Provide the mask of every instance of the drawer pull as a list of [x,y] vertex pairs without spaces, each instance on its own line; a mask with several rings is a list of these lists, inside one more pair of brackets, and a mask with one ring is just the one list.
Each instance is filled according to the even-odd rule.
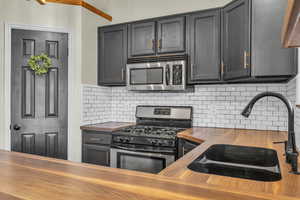
[[91,138],[88,140],[93,141],[102,141],[102,139],[100,138]]

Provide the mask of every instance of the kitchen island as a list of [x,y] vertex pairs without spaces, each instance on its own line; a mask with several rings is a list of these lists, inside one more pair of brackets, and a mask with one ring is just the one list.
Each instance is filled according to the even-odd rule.
[[[268,199],[272,200],[277,199],[300,199],[300,176],[287,173],[291,167],[284,162],[285,157],[283,156],[284,150],[282,144],[274,144],[272,142],[286,140],[287,136],[287,132],[245,130],[235,129],[201,128],[192,128],[178,134],[178,138],[183,138],[201,144],[196,148],[158,174],[157,175],[118,169],[54,159],[12,152],[0,151],[0,162],[1,176],[0,199],[90,199],[113,200],[167,200],[218,199],[222,200],[227,199],[239,200]],[[187,165],[204,152],[209,147],[214,144],[230,144],[270,148],[277,151],[281,169],[282,176],[282,180],[275,182],[262,182],[193,172],[187,169]]]

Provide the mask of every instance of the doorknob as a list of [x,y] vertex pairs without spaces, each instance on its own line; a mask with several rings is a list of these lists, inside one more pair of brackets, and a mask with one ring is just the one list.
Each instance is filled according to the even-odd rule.
[[15,124],[14,126],[13,124],[13,129],[17,131],[19,131],[21,128],[21,126],[17,124]]

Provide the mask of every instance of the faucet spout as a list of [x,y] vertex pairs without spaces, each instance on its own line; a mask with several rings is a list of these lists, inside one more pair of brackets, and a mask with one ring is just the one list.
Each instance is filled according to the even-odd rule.
[[287,108],[288,112],[288,139],[287,144],[285,148],[286,156],[286,161],[291,164],[293,173],[298,174],[298,154],[299,154],[297,150],[295,137],[294,126],[294,109],[290,101],[285,97],[281,94],[273,92],[264,92],[255,96],[247,105],[244,109],[241,114],[245,117],[249,117],[253,108],[254,104],[259,100],[264,97],[270,96],[271,97],[275,97],[283,101]]

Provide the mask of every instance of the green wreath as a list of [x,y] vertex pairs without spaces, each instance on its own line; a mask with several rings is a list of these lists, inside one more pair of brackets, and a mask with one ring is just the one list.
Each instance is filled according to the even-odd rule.
[[29,60],[28,59],[28,64],[33,71],[35,71],[35,74],[40,75],[46,74],[51,66],[52,66],[52,61],[47,55],[42,53],[42,54],[35,56],[31,56]]

